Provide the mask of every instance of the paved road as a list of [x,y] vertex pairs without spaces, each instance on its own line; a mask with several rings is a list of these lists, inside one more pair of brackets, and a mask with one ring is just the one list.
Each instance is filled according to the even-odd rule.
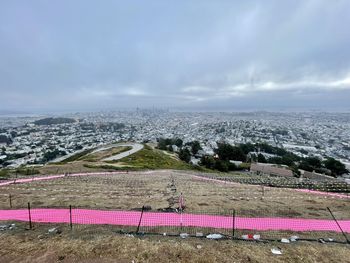
[[[110,149],[111,148],[117,147],[120,146],[129,146],[133,148],[129,151],[118,154],[105,159],[103,160],[106,161],[119,160],[140,150],[144,147],[142,144],[136,143],[119,143],[121,144],[116,144],[99,148],[91,152],[92,154],[98,152]],[[66,155],[64,156],[62,156],[48,162],[49,163],[54,163],[63,161],[68,158],[74,155],[82,152],[88,149],[82,149]]]
[[[113,156],[103,159],[103,161],[112,161],[121,159],[137,152],[143,149],[144,145],[137,143],[126,143],[124,144],[118,144],[115,146],[127,146],[132,147],[132,149],[128,151],[123,152]],[[114,145],[113,147],[115,147]]]

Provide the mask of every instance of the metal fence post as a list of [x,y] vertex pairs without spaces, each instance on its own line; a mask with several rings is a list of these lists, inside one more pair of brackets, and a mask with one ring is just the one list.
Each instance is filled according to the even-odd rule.
[[139,233],[139,231],[142,219],[144,211],[144,206],[142,206],[141,214],[138,225],[136,233]]
[[29,223],[29,228],[32,229],[32,225],[31,212],[30,202],[28,202],[28,209]]
[[180,233],[183,232],[183,214],[182,209],[179,210],[180,214]]
[[72,207],[70,204],[69,208],[70,220],[70,228],[72,231],[72,225],[73,227],[72,220]]
[[235,209],[233,209],[232,214],[232,239],[234,239],[235,235],[235,223],[236,213]]
[[262,186],[262,198],[264,198],[265,194],[265,189],[263,184]]
[[332,212],[328,206],[327,208],[331,215],[334,220],[341,231],[341,232],[345,238],[346,242],[349,244],[350,244],[350,241],[347,237],[347,236],[341,227],[337,220]]

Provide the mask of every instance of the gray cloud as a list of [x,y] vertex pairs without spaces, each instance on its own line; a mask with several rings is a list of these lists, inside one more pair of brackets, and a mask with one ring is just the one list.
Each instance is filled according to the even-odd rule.
[[66,109],[81,110],[144,106],[154,106],[185,108],[231,109],[267,109],[294,108],[349,109],[350,91],[350,32],[347,27],[350,23],[350,2],[346,0],[236,1],[201,1],[197,0],[169,2],[161,1],[130,2],[120,1],[34,1],[7,1],[0,3],[0,109],[38,111]]

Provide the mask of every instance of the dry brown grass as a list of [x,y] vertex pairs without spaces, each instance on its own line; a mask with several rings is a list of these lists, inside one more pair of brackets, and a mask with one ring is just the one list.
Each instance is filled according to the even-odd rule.
[[[275,216],[321,218],[331,219],[325,207],[329,206],[338,218],[350,218],[349,199],[332,198],[299,192],[290,189],[266,188],[263,195],[261,186],[216,183],[199,179],[180,171],[162,171],[132,172],[122,174],[103,176],[67,177],[61,179],[6,186],[1,188],[0,209],[9,208],[8,194],[12,194],[14,207],[25,207],[29,200],[33,207],[67,207],[71,205],[88,208],[125,209],[139,208],[143,205],[150,205],[154,210],[171,206],[175,208],[178,195],[182,192],[185,195],[187,210],[213,212],[235,208],[247,213],[258,210],[265,216]],[[134,238],[114,234],[115,227],[74,226],[73,232],[69,231],[66,225],[61,235],[51,236],[44,235],[51,226],[34,224],[36,228],[32,231],[20,230],[0,233],[0,262],[133,262],[193,262],[349,262],[349,246],[333,244],[305,243],[285,244],[277,243],[259,244],[243,242],[221,241],[213,241],[202,239],[183,239],[157,236],[152,237]],[[283,256],[271,255],[271,247],[280,246],[283,250]],[[174,180],[177,192],[171,191],[171,184]],[[203,247],[198,250],[197,245]]]
[[[47,262],[138,262],[243,262],[350,262],[349,255],[349,247],[344,245],[325,245],[317,243],[303,243],[291,244],[271,243],[263,244],[233,241],[214,241],[191,238],[183,240],[178,238],[158,237],[154,236],[141,238],[124,236],[111,233],[107,233],[91,235],[85,235],[81,232],[77,235],[68,231],[56,236],[45,235],[46,229],[35,229],[37,230],[13,234],[0,234],[0,262],[36,262],[40,263]],[[274,247],[281,247],[283,255],[273,255],[270,250]]]
[[[68,177],[47,181],[39,181],[26,184],[11,185],[1,188],[0,203],[0,209],[7,209],[9,205],[8,195],[11,194],[13,198],[13,206],[18,208],[25,207],[28,201],[35,207],[66,207],[70,205],[87,208],[128,209],[139,208],[145,205],[149,205],[154,209],[159,209],[177,206],[177,198],[180,193],[184,194],[188,211],[196,211],[213,212],[236,209],[245,212],[256,211],[255,216],[278,216],[332,219],[326,208],[327,206],[331,208],[338,219],[350,219],[350,199],[342,199],[306,193],[301,193],[291,189],[271,188],[265,187],[263,196],[261,186],[233,184],[224,184],[201,180],[179,171],[165,171],[132,172],[114,175],[99,176]],[[173,179],[175,183],[176,192],[172,191],[170,186]]]
[[51,174],[76,173],[85,172],[93,172],[110,171],[110,169],[94,168],[89,168],[84,166],[84,165],[89,162],[79,161],[75,161],[71,163],[61,164],[50,164],[39,168],[40,174],[44,175]]

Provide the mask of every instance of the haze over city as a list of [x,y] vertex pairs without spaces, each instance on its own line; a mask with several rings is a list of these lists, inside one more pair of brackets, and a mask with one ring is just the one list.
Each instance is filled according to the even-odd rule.
[[33,113],[110,110],[141,107],[145,108],[154,107],[196,111],[246,110],[293,111],[308,110],[331,111],[348,111],[350,95],[350,32],[347,26],[350,22],[350,0],[322,1],[180,1],[169,3],[162,1],[129,2],[125,1],[80,1],[1,1],[0,9],[0,111],[7,113],[16,112]]

